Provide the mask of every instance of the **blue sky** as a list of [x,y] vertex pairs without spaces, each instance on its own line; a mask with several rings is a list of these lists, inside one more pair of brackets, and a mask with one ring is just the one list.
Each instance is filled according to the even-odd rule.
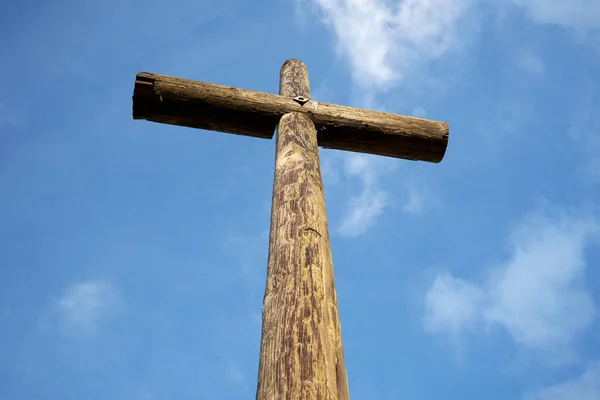
[[5,400],[54,399],[243,399],[255,395],[260,337],[260,315],[265,281],[275,142],[132,120],[131,101],[135,73],[145,71],[276,93],[281,64],[288,58],[301,58],[309,67],[313,99],[447,121],[452,129],[446,157],[439,165],[324,150],[321,154],[350,393],[353,399],[600,400],[600,349],[598,308],[600,303],[600,3],[596,0],[451,0],[159,1],[49,2],[5,0],[0,5],[0,244],[0,398]]

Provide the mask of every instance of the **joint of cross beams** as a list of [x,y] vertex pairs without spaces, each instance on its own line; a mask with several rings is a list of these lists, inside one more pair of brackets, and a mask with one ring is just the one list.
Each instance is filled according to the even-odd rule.
[[303,105],[309,101],[309,99],[302,96],[298,96],[292,99],[294,100],[294,101],[302,106]]

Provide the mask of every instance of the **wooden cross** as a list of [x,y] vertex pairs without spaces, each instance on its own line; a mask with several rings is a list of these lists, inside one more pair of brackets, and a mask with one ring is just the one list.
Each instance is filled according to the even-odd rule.
[[407,159],[441,162],[447,146],[449,131],[447,123],[318,102],[311,99],[308,71],[305,65],[296,58],[285,62],[281,68],[279,95],[265,93],[148,73],[139,73],[136,78],[133,99],[133,118],[270,139],[277,127],[275,165],[266,289],[264,299],[258,381],[256,399],[261,400],[345,400],[349,398],[324,196],[317,146]]

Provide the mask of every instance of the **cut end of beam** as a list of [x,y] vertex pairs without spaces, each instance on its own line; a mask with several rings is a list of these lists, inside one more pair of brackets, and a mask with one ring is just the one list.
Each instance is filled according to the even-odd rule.
[[147,119],[148,116],[152,115],[152,102],[154,94],[154,79],[150,74],[142,73],[137,74],[136,78],[133,97],[133,119]]

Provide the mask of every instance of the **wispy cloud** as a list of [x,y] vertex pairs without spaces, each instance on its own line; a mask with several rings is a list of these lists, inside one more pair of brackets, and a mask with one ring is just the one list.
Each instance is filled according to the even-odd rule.
[[414,179],[408,180],[405,187],[405,198],[401,203],[392,202],[388,191],[383,188],[382,181],[383,177],[396,169],[396,160],[387,158],[362,154],[336,152],[327,154],[322,159],[323,178],[327,184],[337,184],[345,178],[359,188],[358,193],[349,197],[342,209],[342,222],[333,230],[343,236],[354,237],[364,234],[389,207],[398,207],[402,212],[412,215],[420,215],[435,202],[422,184]]
[[574,219],[564,216],[557,220],[552,221],[540,215],[535,215],[527,220],[513,233],[511,240],[512,254],[508,261],[493,271],[488,288],[491,303],[485,311],[484,315],[487,321],[504,327],[518,343],[531,348],[551,349],[556,346],[570,345],[575,336],[590,324],[594,316],[594,305],[590,294],[584,284],[584,271],[586,266],[583,251],[598,231],[598,225],[586,219]]
[[101,281],[88,281],[70,285],[57,303],[57,308],[67,327],[80,332],[89,333],[95,332],[101,320],[113,307],[116,297],[111,285],[107,282]]
[[357,236],[363,233],[372,225],[374,221],[383,211],[387,204],[387,194],[379,187],[378,180],[378,169],[372,158],[361,154],[351,154],[345,157],[345,172],[348,176],[358,178],[362,186],[360,194],[351,198],[349,201],[347,211],[339,230],[342,235],[349,236]]
[[413,180],[408,182],[406,186],[407,196],[406,201],[402,207],[402,209],[405,213],[413,215],[418,215],[424,212],[425,208],[430,205],[430,201],[429,196],[426,192],[423,186],[414,180]]
[[587,367],[585,371],[579,376],[565,382],[536,391],[525,396],[525,400],[595,400],[600,399],[600,362],[595,362]]
[[[490,10],[499,12],[498,6],[513,5],[524,11],[534,23],[557,26],[583,33],[600,30],[600,3],[596,0],[511,0],[507,2],[483,2],[479,0],[312,0],[310,8],[305,5],[303,10],[311,9],[314,4],[323,16],[324,21],[335,34],[338,54],[348,60],[354,81],[362,87],[384,90],[403,80],[410,72],[419,71],[424,64],[441,58],[454,50],[462,48],[473,36],[468,27],[471,22],[480,22],[478,11],[481,5],[491,6]],[[538,57],[523,57],[520,66],[534,73],[544,72],[543,64]]]
[[484,295],[481,289],[474,285],[470,284],[463,280],[455,277],[448,273],[442,273],[437,276],[425,297],[425,306],[427,314],[424,320],[424,325],[427,332],[448,332],[453,334],[457,334],[477,321],[478,315]]
[[346,236],[357,236],[363,234],[373,223],[376,218],[382,213],[386,203],[385,193],[383,191],[375,190],[365,185],[362,192],[359,196],[355,197],[350,200],[349,209],[348,213],[340,228],[340,233]]
[[554,0],[512,0],[513,3],[524,8],[533,21],[542,24],[552,24],[567,28],[571,28],[579,30],[584,29],[600,29],[600,3],[596,0],[572,0],[568,1]]
[[403,79],[409,68],[418,68],[420,63],[440,57],[457,44],[457,32],[460,22],[472,5],[473,0],[314,0],[324,15],[326,22],[336,34],[338,53],[349,60],[354,79],[360,85],[385,89]]
[[570,350],[577,335],[590,325],[594,317],[595,309],[592,298],[584,283],[584,273],[586,265],[583,252],[586,246],[597,237],[598,225],[589,219],[570,217],[562,215],[551,218],[538,213],[525,220],[512,234],[509,241],[511,252],[510,257],[498,266],[490,269],[487,281],[482,284],[471,283],[446,273],[437,276],[425,296],[426,314],[424,318],[424,324],[427,331],[441,333],[456,333],[475,326],[499,327],[505,330],[516,343],[528,349],[563,356]]

